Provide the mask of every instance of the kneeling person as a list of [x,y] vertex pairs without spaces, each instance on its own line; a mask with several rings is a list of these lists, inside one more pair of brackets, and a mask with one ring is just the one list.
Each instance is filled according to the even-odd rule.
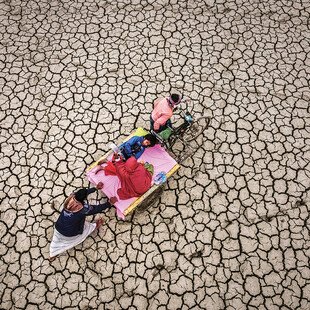
[[[54,260],[56,256],[77,245],[83,242],[89,234],[91,234],[94,230],[102,225],[103,220],[101,219],[93,223],[85,221],[87,215],[94,215],[112,207],[117,201],[117,197],[111,197],[107,203],[95,205],[88,205],[85,201],[88,195],[96,191],[95,187],[90,189],[83,188],[72,194],[67,198],[64,204],[64,207],[55,225],[54,233],[50,248],[50,261]],[[101,189],[103,185],[99,183],[96,189]]]

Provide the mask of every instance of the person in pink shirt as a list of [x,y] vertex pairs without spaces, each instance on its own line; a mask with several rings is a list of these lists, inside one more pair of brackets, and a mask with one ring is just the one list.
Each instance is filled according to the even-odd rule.
[[154,103],[154,108],[152,112],[150,120],[151,124],[151,130],[153,130],[156,132],[160,132],[166,129],[168,127],[166,126],[172,127],[171,118],[172,117],[174,108],[181,102],[181,96],[177,94],[173,94],[169,97],[156,99]]

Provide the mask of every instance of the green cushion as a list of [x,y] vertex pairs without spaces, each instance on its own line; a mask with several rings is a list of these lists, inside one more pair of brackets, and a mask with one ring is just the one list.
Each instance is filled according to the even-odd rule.
[[137,129],[134,134],[134,136],[146,136],[144,135],[149,134],[149,132],[143,128],[141,127],[137,128]]
[[153,175],[154,173],[154,166],[153,165],[149,163],[145,163],[144,166],[146,169],[147,170]]
[[167,128],[164,130],[157,134],[164,140],[168,140],[168,139],[171,135],[172,134],[172,130],[169,128]]

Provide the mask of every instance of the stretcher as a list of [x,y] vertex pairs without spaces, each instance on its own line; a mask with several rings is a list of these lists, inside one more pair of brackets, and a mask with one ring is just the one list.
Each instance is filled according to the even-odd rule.
[[[124,220],[126,216],[142,204],[144,205],[154,200],[154,196],[158,195],[159,189],[163,187],[163,184],[155,184],[154,179],[158,173],[165,172],[167,180],[181,167],[171,155],[167,152],[163,146],[157,144],[153,147],[148,147],[137,161],[142,161],[147,162],[153,165],[154,169],[151,188],[146,193],[139,197],[136,197],[125,200],[120,200],[117,194],[117,190],[121,187],[120,181],[117,176],[105,175],[103,170],[96,174],[98,170],[98,162],[102,160],[112,160],[113,152],[112,150],[108,152],[87,168],[86,175],[90,183],[96,185],[101,181],[105,186],[100,190],[109,198],[115,196],[119,199],[115,204],[117,217]],[[125,142],[133,136],[143,136],[149,133],[144,128],[139,128],[130,135],[122,142]]]

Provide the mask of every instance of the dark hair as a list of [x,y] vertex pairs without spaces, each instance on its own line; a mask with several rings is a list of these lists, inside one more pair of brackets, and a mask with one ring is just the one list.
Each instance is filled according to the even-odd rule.
[[144,136],[144,139],[148,140],[149,142],[150,140],[150,145],[151,147],[155,145],[157,142],[157,140],[155,136],[151,134],[148,134]]
[[171,96],[170,96],[172,101],[176,104],[177,102],[178,104],[181,98],[180,97],[180,95],[176,94],[171,94]]
[[83,203],[83,202],[87,197],[87,189],[83,188],[79,190],[75,193],[75,199],[80,202]]

